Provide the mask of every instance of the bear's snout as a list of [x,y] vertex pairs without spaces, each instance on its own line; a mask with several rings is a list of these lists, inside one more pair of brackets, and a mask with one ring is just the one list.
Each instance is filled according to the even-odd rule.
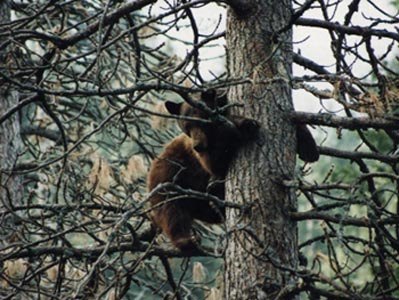
[[199,153],[201,153],[207,151],[208,147],[208,140],[207,136],[201,128],[194,128],[190,130],[190,136],[192,140],[192,146],[195,151]]

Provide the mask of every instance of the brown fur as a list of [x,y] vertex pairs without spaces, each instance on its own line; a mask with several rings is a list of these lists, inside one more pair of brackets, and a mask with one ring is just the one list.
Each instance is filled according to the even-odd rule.
[[[184,188],[205,192],[211,175],[203,169],[196,154],[192,148],[192,141],[187,135],[181,134],[170,142],[165,148],[165,150],[158,158],[154,160],[151,166],[148,178],[148,186],[149,192],[159,184],[166,182],[173,182]],[[191,227],[194,218],[211,223],[217,223],[221,221],[221,218],[207,202],[199,199],[184,198],[177,200],[172,200],[154,209],[151,215],[152,219],[156,226],[162,230],[166,236],[170,238],[174,245],[182,250],[190,250],[195,247],[195,243],[192,239],[193,235]],[[174,196],[167,196],[167,190],[154,195],[151,199],[151,204],[156,206]]]

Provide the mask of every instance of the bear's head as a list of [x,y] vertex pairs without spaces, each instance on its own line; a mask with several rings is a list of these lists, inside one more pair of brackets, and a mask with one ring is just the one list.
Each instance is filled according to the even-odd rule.
[[[210,151],[210,147],[213,147],[220,143],[225,144],[222,140],[234,138],[233,139],[239,138],[235,136],[236,130],[230,123],[230,130],[228,125],[221,122],[209,122],[211,115],[202,109],[194,107],[185,102],[181,103],[177,103],[169,101],[165,101],[165,107],[170,114],[202,120],[206,122],[183,119],[178,119],[178,125],[185,134],[191,138],[193,149],[199,153]],[[200,101],[205,104],[212,111],[227,104],[227,96],[218,96],[215,91],[202,92]],[[224,116],[226,113],[222,113]]]
[[[193,120],[188,120],[183,118],[178,120],[179,127],[191,140],[192,148],[197,154],[203,167],[212,175],[223,176],[227,171],[228,165],[237,149],[248,141],[256,138],[259,127],[257,121],[235,116],[230,116],[225,110],[215,111],[217,108],[221,108],[227,104],[227,96],[218,96],[215,91],[201,93],[201,102],[214,112],[215,114],[211,114],[202,109],[194,107],[185,102],[181,103],[176,103],[168,101],[164,104],[170,114],[186,117],[200,119],[208,122],[200,122]],[[220,114],[227,119],[219,118],[214,118],[216,114]]]

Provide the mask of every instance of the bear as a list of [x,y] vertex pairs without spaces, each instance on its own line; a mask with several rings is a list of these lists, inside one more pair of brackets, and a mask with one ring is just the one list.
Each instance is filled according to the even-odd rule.
[[[222,109],[227,103],[227,97],[218,95],[215,90],[202,92],[200,101],[216,114],[210,114],[204,110],[190,105],[186,102],[178,103],[166,101],[165,106],[168,112],[173,115],[204,120],[209,122],[201,122],[182,118],[178,119],[178,125],[183,132],[166,145],[163,152],[152,162],[147,179],[147,186],[149,193],[160,184],[168,182],[176,184],[182,188],[209,194],[223,200],[225,195],[224,182],[230,163],[239,149],[250,142],[255,141],[258,135],[259,125],[255,120],[229,114],[229,112]],[[152,207],[150,216],[154,225],[159,229],[171,240],[172,244],[183,252],[191,252],[198,249],[198,240],[192,228],[193,221],[198,220],[213,224],[221,223],[224,218],[225,210],[224,206],[206,199],[201,199],[188,195],[178,195],[176,191],[164,189],[151,195],[149,201]],[[317,146],[309,130],[303,123],[297,126],[297,151],[302,160],[312,162],[319,158]],[[224,116],[229,122],[215,118],[217,114]]]
[[[224,180],[230,163],[238,149],[249,142],[256,139],[259,126],[257,121],[238,116],[230,115],[226,112],[215,112],[226,117],[229,122],[223,120],[209,121],[212,117],[208,113],[185,102],[179,104],[168,101],[164,104],[168,112],[174,115],[199,119],[208,121],[203,123],[179,118],[178,124],[183,132],[166,145],[163,152],[152,162],[147,179],[147,185],[149,193],[160,183],[171,182],[185,189],[206,193],[224,200]],[[216,204],[209,200],[196,198],[192,196],[182,196],[176,198],[176,194],[168,194],[168,190],[162,190],[152,195],[149,200],[153,208],[150,215],[153,223],[171,240],[172,244],[182,251],[187,252],[193,251],[199,247],[192,227],[193,220],[199,220],[212,224],[221,223],[224,218],[224,207]],[[214,112],[227,104],[227,96],[218,96],[215,90],[201,93],[201,102]]]

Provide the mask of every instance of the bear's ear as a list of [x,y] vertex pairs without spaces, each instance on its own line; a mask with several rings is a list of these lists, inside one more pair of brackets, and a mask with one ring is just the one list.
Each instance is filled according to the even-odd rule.
[[201,93],[201,100],[205,102],[207,105],[209,107],[213,109],[227,105],[228,102],[226,93],[222,94],[224,95],[219,95],[216,90],[212,89]]
[[177,103],[169,101],[166,101],[165,104],[165,106],[167,110],[170,114],[176,115],[180,115],[180,114],[182,103]]
[[207,90],[201,93],[201,100],[208,104],[208,103],[212,104],[214,103],[217,96],[216,90],[212,89],[208,90]]

